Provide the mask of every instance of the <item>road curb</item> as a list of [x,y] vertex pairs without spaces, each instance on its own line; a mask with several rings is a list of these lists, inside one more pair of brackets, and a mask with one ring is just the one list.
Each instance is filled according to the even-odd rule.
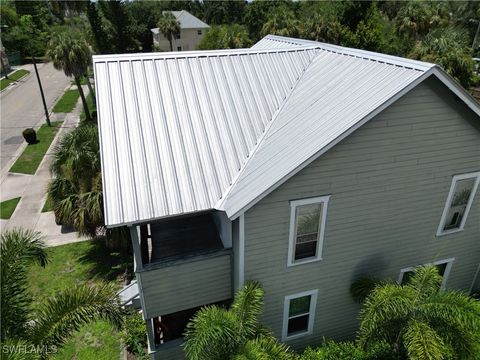
[[[10,172],[10,169],[18,158],[19,158],[28,145],[25,141],[24,141],[14,154],[11,159],[4,168],[0,170],[0,187]],[[52,122],[53,111],[52,111],[59,98],[65,93],[65,91],[69,90],[71,86],[71,83],[65,87],[63,91],[59,96],[54,99],[53,104],[49,110],[49,117]],[[42,118],[36,123],[37,124],[33,127],[36,131],[44,124],[46,124],[46,119],[43,114]],[[43,161],[49,150],[51,146],[56,140],[61,130],[60,128],[52,141],[50,146],[39,165],[37,171]],[[33,176],[36,174],[22,174],[27,175]]]

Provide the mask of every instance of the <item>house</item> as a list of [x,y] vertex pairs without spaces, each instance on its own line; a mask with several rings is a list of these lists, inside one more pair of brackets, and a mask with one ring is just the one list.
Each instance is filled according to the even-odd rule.
[[[205,23],[185,10],[180,11],[170,11],[180,24],[181,32],[172,40],[173,51],[183,51],[196,50],[207,30],[210,27]],[[159,30],[159,28],[150,29],[153,34],[153,42],[161,51],[170,51],[170,42]]]
[[[259,280],[266,293],[262,323],[271,328],[278,338],[297,349],[320,342],[323,337],[341,339],[352,338],[358,328],[359,305],[352,300],[349,290],[353,280],[365,274],[405,282],[413,266],[434,262],[442,274],[444,287],[469,291],[479,288],[480,230],[480,105],[458,84],[435,64],[304,40],[267,36],[250,49],[94,56],[101,151],[106,226],[129,226],[133,243],[136,274],[152,359],[181,359],[180,345],[183,328],[195,311],[205,304],[228,304],[234,293],[247,279]],[[291,304],[304,304],[300,312],[291,313]]]

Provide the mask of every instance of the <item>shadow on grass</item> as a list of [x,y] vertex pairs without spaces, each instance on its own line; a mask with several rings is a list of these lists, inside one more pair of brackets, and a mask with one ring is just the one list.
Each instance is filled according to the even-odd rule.
[[129,282],[133,277],[133,255],[131,249],[127,250],[112,249],[108,246],[105,238],[101,237],[93,240],[91,245],[88,250],[79,260],[80,262],[87,263],[92,265],[89,276],[94,277],[98,277],[106,281],[119,281],[124,283],[128,280]]

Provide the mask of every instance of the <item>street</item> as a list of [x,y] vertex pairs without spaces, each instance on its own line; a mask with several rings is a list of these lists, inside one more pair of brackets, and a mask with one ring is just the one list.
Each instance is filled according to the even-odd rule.
[[[17,150],[25,140],[23,140],[22,131],[28,127],[33,127],[45,120],[44,110],[36,77],[34,71],[33,66],[31,66],[29,75],[22,79],[14,86],[5,90],[0,94],[1,124],[0,130],[1,144],[1,160],[0,164],[1,172],[3,172]],[[52,107],[57,98],[61,95],[71,79],[67,78],[62,71],[56,70],[50,62],[46,64],[37,64],[38,67],[48,109]]]

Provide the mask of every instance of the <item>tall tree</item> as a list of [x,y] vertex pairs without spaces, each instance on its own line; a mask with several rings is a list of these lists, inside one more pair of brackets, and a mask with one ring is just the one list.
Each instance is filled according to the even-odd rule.
[[238,24],[233,24],[231,25],[212,25],[207,31],[198,47],[200,50],[219,49],[223,49],[246,48],[251,46],[252,42],[248,34],[246,27]]
[[81,97],[87,121],[91,120],[90,114],[84,93],[79,79],[87,73],[89,64],[91,63],[91,52],[89,47],[85,40],[79,38],[72,33],[62,33],[52,37],[47,46],[47,55],[52,61],[55,68],[59,70],[63,70],[66,76],[71,77],[73,76]]
[[88,124],[77,128],[63,137],[53,151],[53,160],[51,166],[51,171],[54,177],[49,184],[47,192],[49,198],[52,202],[57,222],[72,225],[79,233],[95,237],[98,228],[103,226],[104,222],[103,211],[103,202],[101,182],[99,147],[97,126]]
[[261,35],[266,35],[271,34],[283,36],[293,37],[297,37],[300,32],[300,21],[296,17],[294,12],[285,6],[281,6],[274,9],[267,20],[262,27]]
[[110,38],[107,33],[104,29],[102,23],[102,19],[97,8],[96,3],[92,2],[88,2],[87,7],[87,16],[89,21],[95,44],[95,48],[99,53],[104,54],[113,53],[112,43]]
[[360,344],[365,347],[372,343],[384,341],[392,345],[397,352],[411,359],[429,359],[434,360],[453,359],[473,359],[480,354],[480,302],[462,293],[449,290],[440,290],[442,279],[435,266],[417,267],[411,279],[407,284],[403,285],[389,283],[376,286],[366,300],[360,315],[361,324],[359,334]]
[[124,53],[133,51],[137,49],[137,45],[136,41],[133,37],[133,33],[131,27],[131,19],[126,9],[126,5],[123,1],[114,0],[112,1],[100,1],[99,4],[105,17],[108,19],[112,27],[114,33],[115,47],[115,53]]
[[214,306],[209,306],[201,309],[187,326],[184,349],[189,360],[196,360],[207,359],[212,360],[239,359],[291,360],[295,359],[287,346],[277,342],[274,336],[265,328],[258,323],[258,319],[262,311],[264,292],[258,283],[249,282],[236,294],[234,302],[229,310]]
[[[1,317],[2,321],[1,334],[2,344],[6,344],[29,346],[35,346],[42,351],[39,357],[44,358],[49,357],[47,352],[62,346],[74,332],[78,330],[81,325],[97,319],[105,319],[120,328],[122,321],[122,314],[115,290],[109,286],[93,287],[85,285],[78,285],[65,290],[48,299],[38,307],[32,308],[32,296],[28,293],[27,278],[27,273],[32,264],[37,263],[43,267],[47,265],[48,259],[43,238],[40,233],[18,229],[2,233],[0,244],[1,294]],[[2,353],[8,358],[24,358],[21,353],[22,347],[6,347],[12,353],[8,354]]]
[[173,14],[170,12],[165,12],[162,16],[158,22],[158,27],[160,32],[168,39],[170,46],[170,51],[173,51],[173,38],[179,34],[181,30],[180,24]]
[[433,30],[418,43],[410,54],[410,57],[416,58],[421,60],[438,64],[466,88],[470,87],[474,73],[474,63],[472,59],[472,50],[469,46],[467,32],[461,28],[448,27],[444,28],[438,28]]

